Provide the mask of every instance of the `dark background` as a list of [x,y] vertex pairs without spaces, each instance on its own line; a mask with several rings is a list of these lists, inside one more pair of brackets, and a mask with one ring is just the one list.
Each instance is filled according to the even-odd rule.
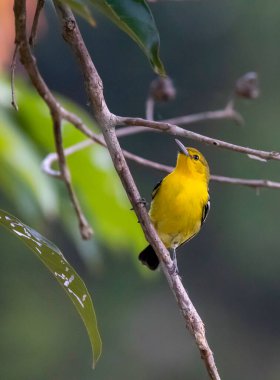
[[[46,229],[49,238],[57,243],[84,279],[93,297],[103,341],[103,354],[95,371],[91,370],[90,346],[83,326],[70,303],[43,267],[23,246],[5,231],[1,231],[0,302],[1,306],[0,321],[0,378],[5,379],[18,379],[63,380],[90,379],[179,380],[184,379],[197,380],[208,379],[193,339],[185,328],[174,299],[162,274],[148,275],[135,264],[135,253],[127,252],[113,253],[105,247],[99,259],[103,261],[103,270],[96,275],[88,270],[76,251],[72,247],[67,234],[55,226]],[[280,315],[279,192],[275,190],[255,190],[243,187],[212,183],[210,184],[211,212],[199,236],[181,249],[178,260],[183,282],[206,326],[208,340],[213,350],[222,379],[231,380],[279,380],[280,337],[279,322]],[[280,5],[273,1],[161,1],[151,6],[157,23],[161,38],[161,55],[167,70],[177,89],[177,99],[167,105],[157,105],[155,113],[157,119],[222,108],[230,98],[237,78],[248,71],[257,71],[260,77],[261,97],[256,100],[237,100],[237,107],[245,119],[245,126],[241,127],[230,121],[215,121],[197,124],[190,127],[194,131],[238,144],[269,150],[279,150],[279,100],[280,80],[279,69]],[[105,95],[110,110],[116,114],[143,117],[149,85],[154,76],[147,60],[137,46],[123,33],[103,17],[94,13],[99,27],[93,29],[80,19],[81,29],[95,64],[104,83]],[[60,34],[57,20],[52,7],[48,5],[46,14],[49,27],[35,49],[39,67],[50,88],[69,97],[88,109],[79,70]],[[247,156],[186,141],[186,145],[198,147],[207,158],[212,173],[247,178],[279,179],[279,163],[250,160]],[[145,157],[170,165],[174,165],[176,150],[173,137],[148,133],[122,139],[123,147]],[[129,164],[142,194],[149,201],[151,189],[163,174],[150,169]],[[2,195],[1,208],[9,210],[13,207]]]

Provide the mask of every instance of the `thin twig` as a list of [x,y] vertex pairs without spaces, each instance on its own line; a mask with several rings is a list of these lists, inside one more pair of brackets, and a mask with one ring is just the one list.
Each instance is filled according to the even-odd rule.
[[[259,188],[280,189],[280,182],[277,182],[265,179],[247,179],[237,178],[225,176],[215,175],[211,175],[210,178],[212,181],[221,183],[244,186],[259,189]],[[126,158],[139,164],[144,166],[164,172],[169,173],[174,169],[174,167],[166,165],[153,161],[149,160],[124,150],[123,149],[123,153]],[[90,146],[95,143],[100,144],[101,141],[104,142],[104,138],[96,134],[94,138],[88,139],[73,145],[65,149],[64,150],[64,155],[68,156],[78,152]],[[53,169],[52,166],[58,159],[57,153],[49,153],[45,158],[42,163],[42,170],[47,174],[53,177],[61,177],[61,173]],[[105,146],[103,142],[102,146]]]
[[192,124],[203,121],[214,120],[223,120],[227,119],[235,121],[237,124],[241,125],[245,122],[242,117],[231,105],[233,103],[229,102],[223,110],[208,111],[191,115],[186,115],[184,116],[167,119],[163,121],[164,123],[180,125],[185,125]]
[[10,66],[11,72],[11,95],[12,97],[11,104],[14,108],[17,112],[18,111],[18,107],[16,99],[15,90],[15,82],[14,80],[15,76],[16,62],[18,50],[18,45],[16,41],[15,43],[15,47],[12,59],[11,68]]
[[[36,61],[32,54],[27,38],[26,29],[26,5],[25,1],[19,0],[15,0],[14,3],[15,25],[16,33],[16,44],[19,48],[19,52],[22,64],[23,64],[33,84],[37,91],[49,108],[55,129],[58,134],[58,126],[61,120],[64,116],[64,110],[49,89],[42,77],[37,66]],[[63,160],[63,156],[62,141],[58,140],[58,135],[55,135],[56,141],[57,152],[60,159],[61,160],[60,165],[61,172],[65,172],[62,176],[68,191],[70,195],[70,199],[76,212],[79,221],[79,225],[81,234],[84,239],[89,239],[92,234],[92,230],[80,208],[78,200],[75,194],[70,181],[70,177],[67,172],[67,168],[65,160]]]
[[82,212],[77,198],[71,184],[71,177],[66,162],[63,147],[61,128],[61,118],[60,114],[56,113],[52,115],[55,140],[56,150],[57,150],[58,162],[60,169],[61,177],[65,183],[69,194],[69,196],[73,205],[79,220],[79,226],[83,239],[90,239],[93,233],[93,232]]
[[[176,124],[177,126],[182,125],[191,125],[201,121],[206,122],[210,120],[234,120],[237,124],[242,125],[244,121],[241,115],[234,109],[233,103],[231,100],[225,107],[224,109],[220,110],[208,111],[195,114],[191,114],[178,117],[174,118],[164,119],[158,122],[163,123]],[[128,127],[119,128],[118,130],[119,132],[124,129],[128,129],[129,130],[128,134],[134,134],[148,132],[160,132],[160,130],[145,127],[141,126],[126,126]],[[151,121],[153,120],[154,106],[154,102],[149,96],[146,102],[146,119]]]
[[63,37],[72,49],[78,60],[85,80],[86,89],[96,118],[103,132],[104,138],[116,169],[139,220],[147,239],[156,251],[162,264],[164,273],[177,300],[180,309],[186,321],[188,327],[195,339],[211,380],[220,380],[214,360],[213,355],[208,345],[205,335],[204,325],[189,298],[181,282],[181,280],[174,270],[174,265],[167,250],[164,246],[151,223],[146,209],[141,200],[140,195],[129,170],[118,141],[114,128],[118,119],[115,115],[112,115],[108,109],[104,98],[102,82],[90,57],[78,28],[76,21],[69,7],[63,5],[58,1],[55,2],[61,21]]
[[280,152],[272,151],[267,151],[259,150],[233,144],[220,140],[216,139],[187,130],[184,129],[172,124],[161,122],[152,121],[144,119],[139,118],[123,117],[118,116],[117,119],[118,125],[123,125],[140,127],[142,126],[154,129],[158,131],[164,132],[174,136],[179,136],[200,142],[206,144],[229,150],[241,153],[246,154],[251,158],[259,157],[265,160],[280,160]]
[[31,47],[34,47],[38,26],[39,17],[42,9],[43,9],[45,2],[45,0],[37,0],[37,4],[33,21],[30,35],[29,39],[29,43]]
[[211,175],[211,180],[222,183],[225,183],[235,185],[240,185],[258,189],[261,188],[280,189],[280,182],[277,182],[265,179],[245,179],[228,177],[215,175]]
[[[61,172],[56,170],[52,169],[52,165],[56,162],[58,161],[58,157],[57,153],[50,153],[43,159],[41,167],[44,172],[50,176],[58,178],[61,178]],[[90,146],[95,143],[94,142],[93,140],[89,139],[87,139],[69,147],[65,149],[64,150],[64,156],[66,157],[84,149],[89,146]]]
[[[228,184],[245,186],[247,187],[259,189],[259,188],[280,189],[280,182],[273,181],[265,179],[247,179],[237,178],[225,176],[215,175],[210,176],[211,181]],[[174,169],[174,167],[158,163],[144,158],[131,153],[126,151],[123,151],[125,157],[141,165],[154,169],[164,172],[169,173]]]

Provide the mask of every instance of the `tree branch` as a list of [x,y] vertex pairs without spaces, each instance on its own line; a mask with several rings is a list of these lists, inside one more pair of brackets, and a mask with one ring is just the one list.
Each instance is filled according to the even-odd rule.
[[166,133],[174,136],[187,138],[206,144],[229,150],[241,153],[246,154],[251,158],[257,159],[260,158],[264,160],[280,160],[280,152],[272,151],[266,151],[254,149],[247,147],[237,145],[216,139],[206,136],[181,128],[176,125],[170,124],[169,123],[153,121],[140,118],[123,117],[117,116],[117,124],[130,127],[131,126],[152,128],[152,129]]
[[[241,115],[235,110],[234,105],[234,100],[232,99],[226,104],[225,108],[221,110],[209,111],[177,117],[161,120],[162,123],[174,124],[179,125],[185,125],[194,124],[202,121],[217,120],[224,120],[226,119],[235,121],[235,123],[241,125],[245,123]],[[162,96],[166,96],[166,100],[173,99],[175,95],[175,90],[173,86],[172,82],[169,78],[164,80],[168,83],[161,83],[163,79],[161,81],[156,79],[152,82],[150,92],[147,98],[146,103],[146,120],[154,120],[154,116],[155,98]]]
[[[263,188],[276,189],[280,189],[280,182],[277,182],[265,179],[246,179],[230,177],[226,176],[214,175],[213,174],[210,176],[210,180],[216,182],[249,187],[257,189]],[[144,158],[127,151],[123,149],[123,153],[126,158],[137,163],[137,164],[164,172],[169,173],[174,169],[174,167],[166,165],[153,161]],[[64,150],[64,155],[68,156],[80,151],[90,146],[95,143],[97,143],[105,147],[106,145],[102,136],[95,134],[91,131],[91,139],[88,139],[73,145],[65,149]],[[58,159],[57,153],[49,153],[45,158],[42,163],[42,170],[47,174],[53,177],[61,178],[61,173],[53,169],[52,170],[52,166]],[[121,130],[125,132],[125,128]]]
[[[42,170],[47,174],[53,177],[60,178],[61,178],[61,172],[53,169],[52,168],[53,163],[57,162],[58,161],[58,157],[57,153],[49,153],[44,159],[41,166]],[[64,150],[64,155],[65,157],[73,154],[84,149],[89,146],[93,144],[94,142],[93,140],[87,139],[69,147],[65,149]]]
[[18,47],[21,60],[34,86],[49,108],[52,117],[55,134],[56,147],[59,159],[59,164],[62,175],[61,177],[64,181],[68,191],[72,203],[78,218],[81,235],[85,239],[89,239],[92,234],[92,230],[82,212],[77,198],[72,187],[69,174],[64,156],[64,151],[63,151],[60,127],[61,120],[66,112],[55,98],[41,76],[37,66],[36,61],[32,54],[27,38],[26,29],[26,5],[25,1],[19,0],[14,0],[14,6],[15,22],[16,38],[15,43]]
[[181,282],[181,280],[174,270],[174,265],[167,250],[159,238],[154,228],[151,223],[146,209],[141,200],[140,195],[129,170],[115,132],[115,127],[119,119],[108,110],[103,94],[103,89],[102,82],[89,55],[71,10],[66,6],[62,5],[59,1],[55,1],[56,6],[61,20],[63,37],[70,46],[79,62],[84,78],[86,89],[96,118],[103,132],[104,138],[116,169],[139,220],[141,224],[146,237],[157,253],[162,265],[165,274],[190,331],[195,338],[209,375],[211,379],[216,380],[220,379],[217,371],[212,353],[206,340],[204,326],[199,316],[191,302]]
[[244,121],[241,115],[234,109],[233,105],[235,104],[231,100],[225,107],[224,109],[220,110],[202,112],[197,114],[186,115],[184,116],[167,119],[163,121],[164,123],[180,125],[185,125],[192,124],[203,121],[214,120],[224,120],[226,119],[235,121],[236,123],[240,125],[244,124]]
[[228,177],[215,175],[211,175],[211,180],[222,183],[225,183],[235,185],[241,185],[257,189],[261,188],[280,189],[280,182],[277,182],[265,179],[245,179]]
[[41,12],[44,6],[45,2],[45,0],[38,0],[33,21],[30,35],[29,39],[29,43],[31,47],[33,47],[35,42],[38,27],[39,17]]
[[74,208],[78,218],[79,222],[79,226],[81,233],[82,237],[87,240],[91,238],[93,231],[89,225],[83,214],[79,204],[78,200],[74,191],[71,184],[71,177],[66,162],[63,148],[61,128],[61,115],[58,113],[52,113],[54,133],[58,160],[60,169],[61,177],[65,183],[68,191],[69,196]]

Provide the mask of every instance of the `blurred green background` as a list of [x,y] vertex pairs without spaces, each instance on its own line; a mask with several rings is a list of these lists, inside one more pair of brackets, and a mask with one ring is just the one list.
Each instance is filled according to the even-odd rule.
[[[137,253],[145,244],[142,233],[119,186],[104,149],[93,146],[69,159],[75,185],[86,213],[96,232],[93,240],[85,244],[78,236],[76,220],[63,185],[41,173],[40,164],[45,155],[54,149],[48,112],[23,78],[16,84],[20,110],[17,114],[11,109],[8,82],[3,72],[0,84],[0,207],[14,214],[56,243],[85,281],[92,295],[103,340],[103,354],[96,369],[92,372],[90,346],[84,327],[71,304],[40,262],[14,237],[1,229],[0,312],[0,379],[74,380],[78,379],[191,380],[208,379],[192,337],[186,330],[174,299],[162,274],[147,273],[137,261]],[[254,190],[242,187],[210,183],[211,212],[199,236],[181,249],[178,260],[183,282],[206,325],[208,339],[223,380],[278,380],[280,376],[280,313],[279,192],[275,190]],[[203,1],[160,1],[151,5],[161,36],[161,57],[177,89],[177,100],[156,107],[155,114],[157,119],[222,108],[231,96],[236,79],[248,71],[257,71],[260,77],[261,97],[254,101],[238,100],[237,107],[245,119],[245,127],[240,127],[229,121],[210,122],[193,125],[189,129],[235,143],[262,149],[279,151],[279,122],[280,64],[279,33],[280,5],[273,1]],[[98,26],[94,30],[79,18],[82,33],[104,83],[106,98],[111,111],[121,115],[144,116],[146,99],[150,82],[154,77],[148,61],[136,45],[123,33],[99,14],[95,14]],[[48,24],[35,49],[39,67],[50,88],[62,96],[68,107],[76,111],[94,128],[84,91],[80,72],[68,48],[61,38],[58,23],[52,7],[48,5],[45,15]],[[239,177],[279,179],[279,163],[254,161],[242,155],[186,141],[186,145],[197,146],[207,157],[212,173]],[[172,166],[175,162],[176,148],[173,137],[148,133],[121,139],[122,147],[140,155]],[[161,177],[162,173],[129,163],[142,195],[149,201],[151,190]],[[81,140],[81,136],[65,124],[65,146]],[[22,78],[26,76],[20,65],[16,73]],[[82,110],[65,98],[78,103]]]

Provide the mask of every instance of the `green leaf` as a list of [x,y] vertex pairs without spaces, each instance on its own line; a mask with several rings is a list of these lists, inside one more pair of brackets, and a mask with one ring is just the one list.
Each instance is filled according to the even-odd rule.
[[62,0],[65,2],[79,15],[83,17],[88,21],[90,25],[95,26],[96,26],[96,23],[87,5],[85,5],[83,0]]
[[137,43],[147,56],[155,72],[161,75],[165,75],[165,71],[159,56],[160,39],[153,15],[145,0],[90,0],[92,4],[96,6],[101,11],[113,22],[121,29],[125,32]]
[[93,368],[101,354],[102,345],[97,325],[97,322],[95,313],[90,295],[83,281],[67,261],[59,249],[51,242],[45,238],[39,233],[23,223],[16,218],[5,211],[0,210],[0,223],[26,244],[45,265],[55,277],[56,279],[63,288],[73,303],[76,309],[80,315],[86,328],[91,343],[93,354]]
[[90,3],[98,9],[122,30],[130,36],[139,46],[144,52],[148,58],[155,72],[160,75],[165,75],[165,70],[159,56],[160,39],[153,15],[145,0],[61,0],[70,5],[70,7],[88,20],[88,13],[85,14],[86,4]]

